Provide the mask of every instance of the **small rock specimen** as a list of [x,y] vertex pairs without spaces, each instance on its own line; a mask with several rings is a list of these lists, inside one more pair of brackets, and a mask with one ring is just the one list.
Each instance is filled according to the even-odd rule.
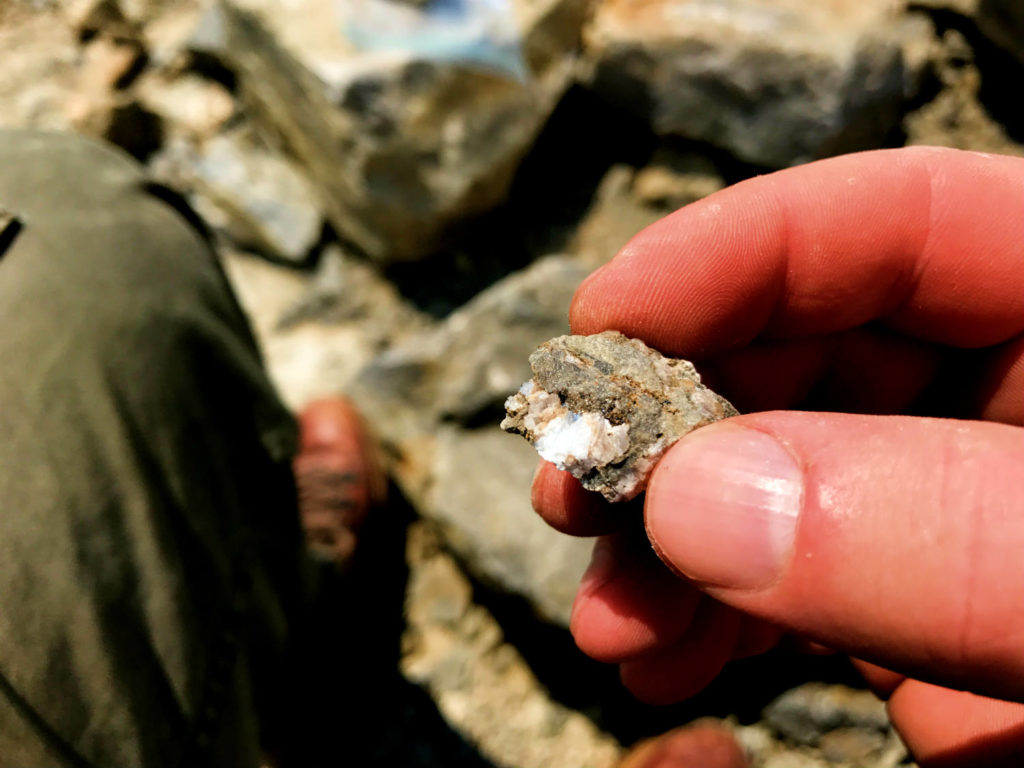
[[692,430],[739,413],[731,404],[701,384],[694,366],[689,361],[667,358],[642,343],[613,330],[590,336],[560,336],[541,345],[528,359],[534,376],[506,401],[507,417],[500,423],[503,430],[523,435],[544,458],[577,477],[586,489],[598,491],[611,502],[630,500],[643,490],[655,463],[673,443]]

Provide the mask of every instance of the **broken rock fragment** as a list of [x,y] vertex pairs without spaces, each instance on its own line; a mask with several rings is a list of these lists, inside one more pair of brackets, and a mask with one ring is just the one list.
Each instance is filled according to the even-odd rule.
[[588,336],[561,336],[548,341],[531,354],[529,361],[534,376],[505,402],[507,415],[500,425],[504,430],[525,436],[543,458],[576,476],[586,489],[598,491],[611,502],[630,500],[645,488],[650,473],[660,457],[677,440],[694,429],[739,413],[730,403],[700,383],[700,376],[689,361],[664,357],[641,342],[614,331]]

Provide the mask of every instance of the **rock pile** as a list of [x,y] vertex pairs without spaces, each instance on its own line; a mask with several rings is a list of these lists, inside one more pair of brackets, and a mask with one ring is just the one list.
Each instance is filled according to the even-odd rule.
[[[208,222],[285,399],[296,407],[316,395],[346,390],[366,410],[388,454],[393,478],[418,516],[408,556],[409,590],[402,674],[428,692],[447,723],[493,765],[611,766],[620,754],[617,740],[632,741],[668,723],[617,699],[603,671],[562,648],[577,578],[588,560],[590,544],[549,531],[530,510],[529,489],[536,458],[529,446],[496,430],[504,399],[531,375],[526,360],[537,344],[564,333],[570,296],[588,271],[614,254],[632,234],[673,209],[750,175],[844,151],[909,143],[932,143],[1024,155],[1024,115],[1015,96],[1024,68],[1024,13],[1014,0],[508,0],[502,16],[422,35],[436,2],[417,0],[83,0],[71,4],[20,1],[0,4],[0,125],[72,129],[108,139],[147,163],[155,178],[183,193]],[[757,714],[782,688],[759,687],[757,670],[732,695],[758,704],[730,721],[755,766],[896,765],[905,757],[880,710],[834,686],[799,689]],[[386,7],[407,25],[390,38],[350,19]],[[700,701],[677,717],[704,715]]]

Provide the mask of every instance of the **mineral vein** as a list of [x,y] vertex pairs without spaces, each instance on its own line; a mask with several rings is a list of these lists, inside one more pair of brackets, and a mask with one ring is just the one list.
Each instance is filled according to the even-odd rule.
[[507,416],[501,423],[502,429],[525,436],[543,458],[576,476],[586,489],[598,491],[611,502],[629,500],[645,489],[650,472],[669,446],[693,429],[738,414],[730,403],[700,383],[700,376],[689,361],[664,357],[641,342],[613,331],[589,336],[561,336],[548,341],[532,353],[529,360],[534,377],[505,402]]

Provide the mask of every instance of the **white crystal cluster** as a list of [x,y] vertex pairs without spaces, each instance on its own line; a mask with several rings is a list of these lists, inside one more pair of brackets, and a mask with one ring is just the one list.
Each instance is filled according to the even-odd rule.
[[602,414],[593,412],[577,413],[565,407],[556,394],[546,392],[531,379],[521,387],[518,393],[508,398],[505,407],[511,418],[521,418],[524,426],[532,435],[535,449],[542,458],[574,474],[588,472],[595,467],[613,463],[623,459],[630,445],[628,424],[613,425]]

